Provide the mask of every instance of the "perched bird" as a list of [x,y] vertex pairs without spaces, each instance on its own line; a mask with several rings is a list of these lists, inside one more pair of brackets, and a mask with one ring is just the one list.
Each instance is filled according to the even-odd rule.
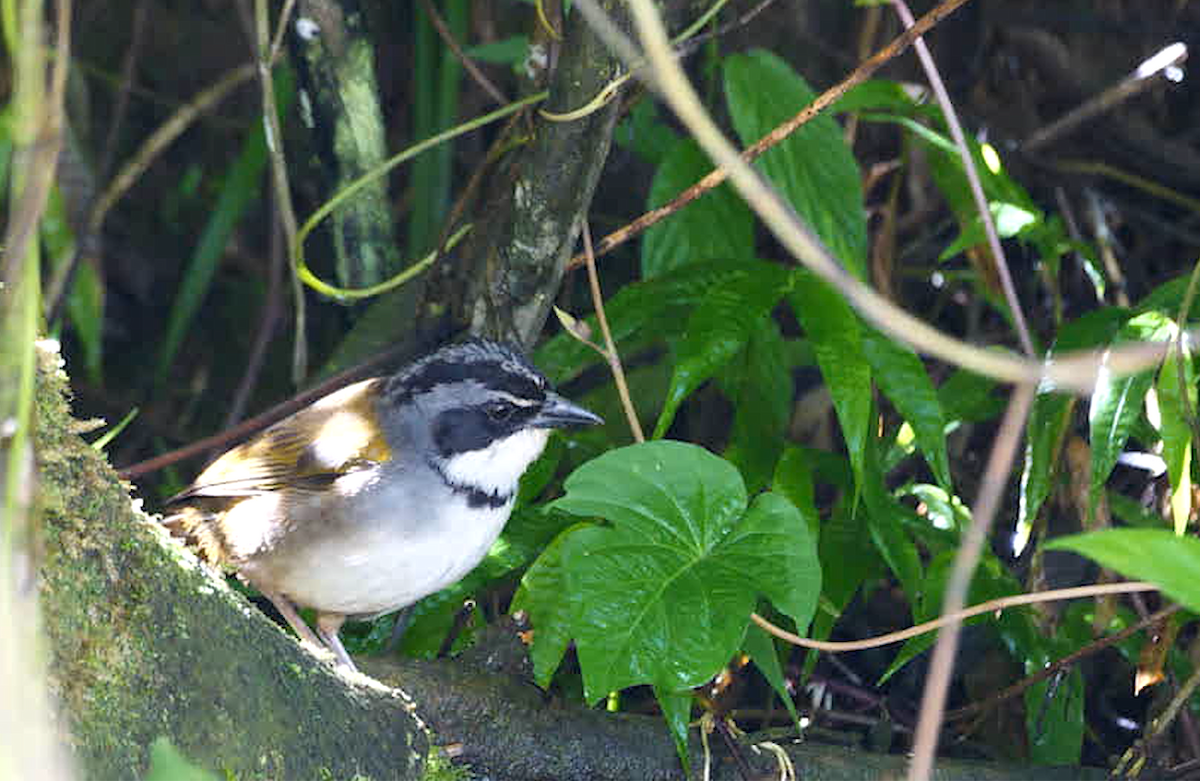
[[[473,340],[444,347],[390,376],[366,380],[330,394],[225,453],[201,473],[192,485],[169,501],[183,506],[163,520],[173,532],[188,539],[208,561],[234,570],[272,602],[301,638],[331,650],[339,664],[355,669],[337,634],[346,618],[370,618],[403,608],[457,581],[480,562],[510,516],[520,476],[542,452],[552,428],[600,424],[602,419],[551,390],[544,376],[513,347],[487,340]],[[298,615],[296,606],[316,609],[316,635]]]

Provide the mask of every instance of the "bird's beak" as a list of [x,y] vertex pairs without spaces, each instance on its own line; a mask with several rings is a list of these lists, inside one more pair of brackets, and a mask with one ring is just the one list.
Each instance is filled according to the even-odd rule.
[[555,428],[603,424],[603,419],[597,415],[554,392],[548,392],[541,410],[533,419],[530,425],[540,428]]

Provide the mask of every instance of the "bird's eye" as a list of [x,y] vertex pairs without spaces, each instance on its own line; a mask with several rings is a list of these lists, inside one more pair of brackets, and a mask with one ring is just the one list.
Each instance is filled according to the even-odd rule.
[[484,411],[488,418],[496,422],[505,422],[511,419],[516,409],[515,405],[504,401],[495,401],[487,403],[484,407]]

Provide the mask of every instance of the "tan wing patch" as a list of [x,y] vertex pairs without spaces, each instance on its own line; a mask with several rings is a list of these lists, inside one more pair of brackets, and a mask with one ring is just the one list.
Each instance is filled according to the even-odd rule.
[[190,487],[171,501],[201,496],[247,496],[290,487],[302,488],[360,468],[390,460],[391,453],[377,421],[374,403],[379,377],[343,388],[266,429],[253,439],[228,451],[201,473]]

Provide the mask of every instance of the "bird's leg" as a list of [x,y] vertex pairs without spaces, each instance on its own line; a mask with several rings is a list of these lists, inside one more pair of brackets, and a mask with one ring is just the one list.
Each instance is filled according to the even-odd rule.
[[318,612],[316,624],[318,633],[326,646],[332,650],[339,665],[346,667],[357,673],[357,669],[340,640],[339,631],[345,620],[345,614],[336,613]]
[[319,649],[328,647],[299,615],[294,605],[280,593],[259,588],[260,593],[267,597],[279,612],[286,620],[302,641],[306,642]]

